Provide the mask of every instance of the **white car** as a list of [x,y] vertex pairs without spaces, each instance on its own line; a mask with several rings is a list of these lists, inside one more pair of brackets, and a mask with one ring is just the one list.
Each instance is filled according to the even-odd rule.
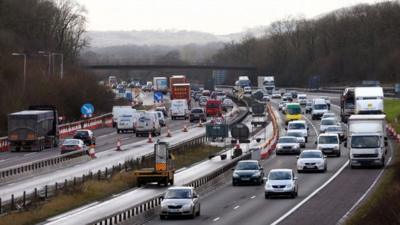
[[201,96],[199,99],[199,105],[203,107],[206,106],[207,102],[209,98],[206,96]]
[[265,102],[271,101],[270,100],[270,96],[268,95],[263,95],[262,101],[263,100]]
[[183,187],[172,187],[167,190],[161,203],[160,219],[164,219],[168,216],[189,216],[193,218],[200,215],[200,200],[198,195],[193,187],[181,186]]
[[292,131],[292,130],[302,132],[304,138],[306,143],[308,142],[308,132],[309,128],[305,120],[297,120],[293,121],[290,121],[288,124],[287,128],[287,132]]
[[300,149],[300,144],[297,139],[296,137],[290,136],[284,136],[280,137],[276,146],[276,153],[277,155],[287,153],[291,153],[300,154],[301,150]]
[[321,119],[328,118],[332,118],[336,119],[336,115],[332,112],[327,112],[323,114],[321,118]]
[[286,136],[291,136],[296,137],[299,143],[301,148],[304,148],[306,144],[305,143],[305,139],[302,132],[300,131],[292,130],[288,132],[287,131]]
[[330,126],[335,126],[340,125],[336,120],[335,118],[323,118],[325,119],[321,119],[320,128],[320,133],[324,133],[326,128]]
[[328,105],[324,99],[313,99],[312,105],[311,108],[311,112],[312,120],[315,120],[321,118],[323,114],[329,111]]
[[271,196],[275,195],[276,196],[288,195],[293,198],[295,198],[298,194],[298,189],[297,178],[294,173],[292,169],[274,169],[269,172],[267,179],[266,177],[265,192],[265,198],[267,199]]
[[300,173],[304,171],[320,171],[325,172],[327,169],[327,163],[326,156],[324,156],[321,150],[305,150],[298,156],[297,165],[297,169],[298,173]]
[[297,99],[299,104],[303,106],[305,106],[307,102],[307,95],[305,94],[298,94]]
[[337,156],[338,157],[340,157],[341,153],[340,148],[340,141],[339,136],[338,134],[330,133],[326,133],[324,134],[320,134],[317,139],[316,143],[317,145],[317,149],[321,150],[324,154],[333,154]]

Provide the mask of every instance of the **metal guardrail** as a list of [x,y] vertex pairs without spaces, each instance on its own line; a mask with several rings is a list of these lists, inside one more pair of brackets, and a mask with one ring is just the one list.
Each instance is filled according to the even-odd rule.
[[[36,188],[32,193],[23,192],[22,196],[16,196],[12,193],[10,200],[4,202],[0,197],[0,214],[6,212],[22,208],[31,202],[33,202],[47,198],[56,195],[64,186],[60,183],[56,183],[53,185],[47,185],[41,189]],[[56,165],[70,158],[73,159],[75,156],[83,153],[83,151],[76,151],[78,152],[73,152],[60,156],[18,166],[10,168],[0,172],[0,177],[8,178],[12,176],[16,176],[25,173],[32,173],[32,171]],[[113,174],[115,170],[120,171],[123,169],[127,170],[141,168],[142,165],[146,165],[147,168],[150,162],[152,162],[153,153],[144,155],[140,158],[127,160],[124,164],[113,165],[112,167],[107,167],[103,170],[98,170],[96,178],[101,179],[101,177],[109,177],[110,173]],[[208,141],[204,133],[179,143],[173,145],[168,148],[173,152],[183,148],[184,149],[195,145],[204,143]],[[73,185],[79,185],[89,178],[93,179],[93,173],[90,172],[81,176],[72,178],[70,181],[66,179],[64,183],[67,189],[69,182]],[[244,119],[249,111],[241,114],[234,120],[229,123],[231,124]]]

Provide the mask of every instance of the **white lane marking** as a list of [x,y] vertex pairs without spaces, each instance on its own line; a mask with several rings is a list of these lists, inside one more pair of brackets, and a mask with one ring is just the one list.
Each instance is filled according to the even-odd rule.
[[[352,213],[355,208],[365,199],[370,192],[376,185],[377,183],[380,179],[383,174],[384,171],[387,166],[390,165],[391,159],[392,161],[392,156],[390,156],[386,165],[380,172],[371,185],[367,190],[358,200],[345,214],[338,222],[337,224],[343,224],[345,220],[346,220],[350,213]],[[393,152],[392,144],[389,141],[390,148]]]
[[215,222],[218,221],[220,218],[221,217],[218,217],[212,220]]
[[317,138],[319,133],[318,132],[318,131],[312,122],[313,121],[311,121],[306,117],[308,116],[304,116],[304,117],[307,121],[310,125],[311,123],[311,125],[315,132],[316,136]]
[[277,225],[293,213],[299,208],[303,205],[313,197],[324,188],[331,182],[348,166],[349,162],[349,160],[347,160],[337,172],[328,180],[317,189],[308,196],[294,207],[282,216],[270,224],[273,225]]
[[34,152],[32,153],[24,154],[23,157],[25,157],[36,154],[39,152]]
[[96,205],[100,202],[97,201],[95,202],[94,202],[85,206],[81,207],[66,213],[62,214],[58,216],[47,219],[47,221],[53,221],[58,220],[64,217],[66,217],[70,215],[72,215],[76,212],[78,212],[86,209]]
[[0,162],[3,162],[9,160],[7,159],[0,159]]
[[233,208],[235,210],[239,208],[241,206],[238,205]]
[[252,196],[251,199],[253,199],[257,196]]

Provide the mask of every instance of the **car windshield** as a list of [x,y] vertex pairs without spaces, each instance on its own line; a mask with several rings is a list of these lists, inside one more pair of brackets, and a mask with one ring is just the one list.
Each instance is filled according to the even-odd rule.
[[322,158],[322,156],[321,152],[302,152],[299,158]]
[[291,108],[287,108],[287,113],[290,114],[301,114],[301,110],[300,107],[289,107]]
[[83,137],[88,136],[88,132],[86,131],[77,131],[75,135],[76,136]]
[[334,114],[328,113],[329,114],[324,114],[322,118],[333,118],[336,116]]
[[354,148],[379,148],[380,144],[380,141],[378,136],[353,136],[351,139],[351,147]]
[[236,170],[258,170],[258,164],[253,162],[239,162],[236,167]]
[[289,122],[288,129],[305,129],[305,124],[299,123],[290,123]]
[[319,139],[319,144],[337,144],[338,142],[338,138],[335,136],[320,136]]
[[314,109],[318,110],[322,110],[327,109],[327,105],[325,104],[316,104],[315,106],[314,104]]
[[268,179],[271,180],[290,180],[292,177],[290,172],[284,171],[272,171],[274,172],[270,172],[269,175]]
[[280,138],[278,142],[279,143],[297,143],[297,138],[287,137],[283,138]]
[[195,113],[203,113],[203,110],[201,109],[192,109],[192,111],[190,112]]
[[165,195],[165,199],[188,199],[192,198],[191,194],[191,190],[187,189],[171,189],[170,191],[169,189]]
[[331,126],[325,129],[327,130],[324,131],[329,132],[342,131],[341,128],[342,127],[336,126]]
[[327,119],[328,120],[323,120],[321,121],[321,125],[336,125],[336,121],[335,120]]
[[79,140],[71,139],[66,139],[65,141],[64,139],[63,145],[79,145]]
[[302,137],[303,137],[302,133],[298,132],[289,132],[288,131],[287,136]]

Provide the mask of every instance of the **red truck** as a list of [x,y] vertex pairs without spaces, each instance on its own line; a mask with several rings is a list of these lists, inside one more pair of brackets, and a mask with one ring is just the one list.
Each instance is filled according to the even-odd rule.
[[176,84],[181,84],[188,83],[188,81],[185,75],[174,75],[169,78],[169,85],[170,85],[169,87],[172,94],[173,85]]
[[178,99],[186,99],[189,104],[191,99],[190,96],[190,84],[188,83],[177,83],[172,86],[171,93],[171,100]]
[[207,101],[206,106],[206,112],[207,116],[221,116],[222,114],[222,102],[219,100],[211,99]]

